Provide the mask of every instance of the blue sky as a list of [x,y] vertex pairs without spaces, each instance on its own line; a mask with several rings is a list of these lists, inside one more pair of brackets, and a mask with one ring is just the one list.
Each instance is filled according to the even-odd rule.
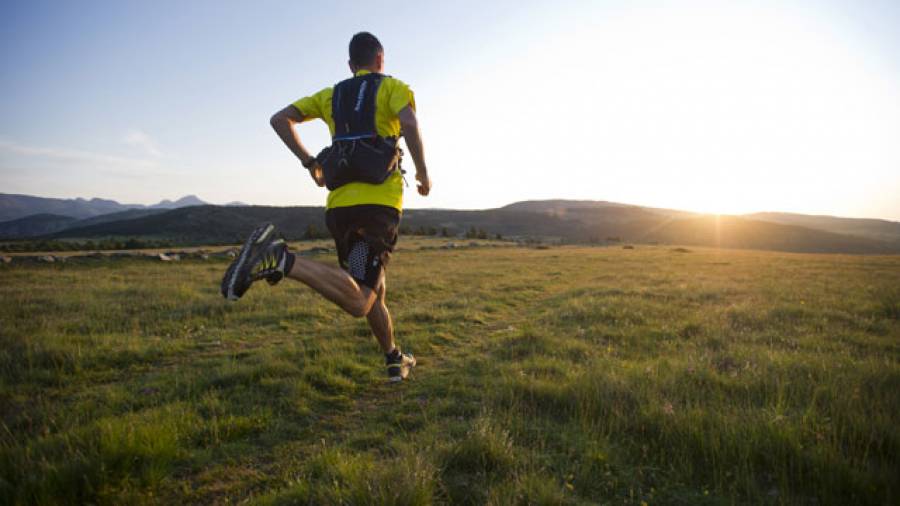
[[[367,29],[379,36],[386,48],[387,72],[409,82],[415,91],[435,193],[427,199],[407,190],[407,207],[486,208],[534,198],[581,198],[726,213],[774,210],[900,219],[900,39],[898,2],[261,2],[5,2],[0,8],[0,192],[60,197],[101,197],[142,204],[192,193],[217,204],[234,200],[271,205],[322,205],[324,197],[270,130],[267,117],[288,103],[347,77],[346,45],[353,32]],[[301,125],[300,135],[312,150],[328,142],[324,123]]]

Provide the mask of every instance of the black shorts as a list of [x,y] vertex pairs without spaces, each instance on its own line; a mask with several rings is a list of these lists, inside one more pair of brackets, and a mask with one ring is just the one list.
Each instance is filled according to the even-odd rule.
[[358,205],[356,206],[331,208],[326,211],[326,224],[335,242],[340,265],[359,283],[375,290],[384,269],[397,242],[400,213],[396,208],[379,205]]

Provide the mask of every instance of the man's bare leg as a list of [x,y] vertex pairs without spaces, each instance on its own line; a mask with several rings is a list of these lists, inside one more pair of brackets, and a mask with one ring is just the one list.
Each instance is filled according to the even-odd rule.
[[370,326],[386,356],[387,370],[391,382],[403,381],[416,364],[416,359],[410,354],[401,354],[399,349],[395,347],[391,317],[385,304],[386,288],[384,274],[382,273],[376,290],[360,285],[346,272],[339,268],[295,256],[294,264],[287,276],[302,282],[339,306],[352,315],[357,317],[366,316]]
[[361,317],[369,314],[377,299],[376,292],[365,286],[360,285],[345,271],[337,267],[310,260],[299,256],[295,256],[294,264],[287,276],[303,283],[310,287],[343,309],[352,316]]
[[369,324],[384,353],[388,354],[394,350],[395,346],[393,332],[392,319],[385,304],[386,290],[385,275],[382,273],[378,287],[377,294],[377,298],[368,314],[366,315]]

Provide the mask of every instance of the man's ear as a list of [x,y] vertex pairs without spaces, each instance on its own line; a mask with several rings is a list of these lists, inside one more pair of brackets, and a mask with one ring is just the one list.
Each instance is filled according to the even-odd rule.
[[380,70],[379,71],[379,72],[383,71],[384,67],[384,53],[382,52],[378,52],[375,56],[375,67]]
[[352,61],[353,60],[348,60],[348,62],[347,62],[352,74],[355,74],[357,69],[356,68],[356,67]]

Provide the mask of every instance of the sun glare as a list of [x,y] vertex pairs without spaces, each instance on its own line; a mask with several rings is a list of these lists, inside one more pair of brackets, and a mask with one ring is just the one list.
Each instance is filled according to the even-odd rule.
[[[823,21],[782,9],[714,4],[698,11],[688,8],[626,10],[614,16],[582,16],[564,32],[527,44],[519,58],[493,58],[490,67],[479,70],[481,79],[462,84],[459,91],[466,110],[443,111],[451,121],[437,134],[464,131],[471,154],[482,163],[460,169],[471,172],[487,188],[506,193],[497,201],[561,197],[610,200],[726,214],[770,210],[828,211],[855,189],[870,183],[858,175],[862,168],[874,178],[898,180],[893,170],[900,161],[891,136],[900,136],[900,115],[895,92],[870,73],[867,62],[854,59],[844,40],[838,40]],[[502,92],[503,101],[484,93],[485,83]],[[492,120],[481,122],[469,121],[466,111]],[[531,145],[550,151],[548,156],[536,157]],[[458,191],[480,199],[460,181]],[[441,156],[454,150],[438,141]],[[520,184],[508,184],[511,170]],[[518,146],[500,151],[496,146]]]

